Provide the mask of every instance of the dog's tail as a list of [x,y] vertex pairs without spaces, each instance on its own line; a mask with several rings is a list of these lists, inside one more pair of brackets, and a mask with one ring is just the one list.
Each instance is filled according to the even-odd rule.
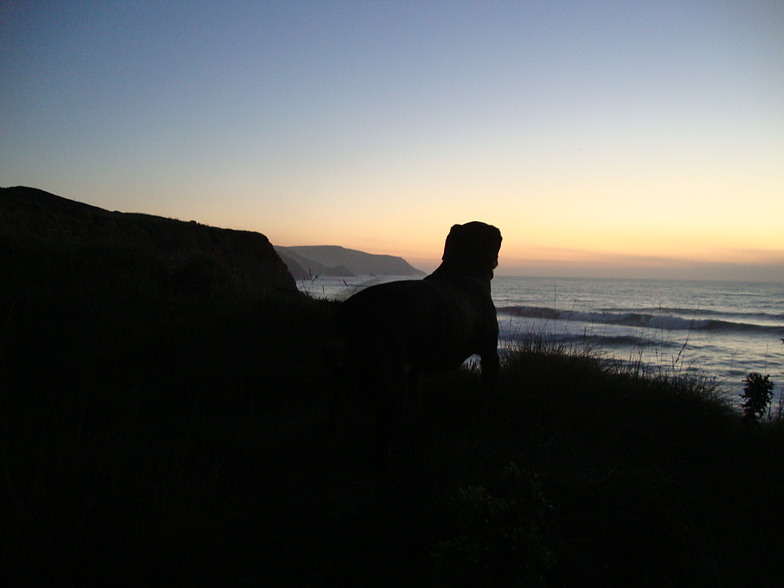
[[327,324],[327,328],[324,334],[322,350],[322,359],[329,375],[332,392],[332,399],[326,422],[326,430],[333,433],[337,432],[344,417],[349,400],[348,378],[348,337],[338,313],[335,314]]
[[345,371],[347,362],[348,336],[347,330],[342,315],[341,309],[339,306],[326,323],[323,335],[323,345],[322,349],[323,357],[326,365],[330,367],[330,371],[338,374]]
[[347,350],[348,346],[347,337],[341,334],[333,334],[326,339],[322,350],[324,362],[330,367],[330,370],[337,374],[341,374],[345,372],[347,361]]

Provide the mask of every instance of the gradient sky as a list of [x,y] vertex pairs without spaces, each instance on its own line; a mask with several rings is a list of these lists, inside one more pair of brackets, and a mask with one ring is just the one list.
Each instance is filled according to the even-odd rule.
[[336,244],[371,252],[401,255],[422,269],[435,267],[450,225],[478,219],[499,226],[504,236],[499,274],[784,280],[784,1],[527,2],[296,2],[45,2],[1,1],[0,21],[0,186],[28,185],[111,210],[141,212],[264,233],[277,245]]

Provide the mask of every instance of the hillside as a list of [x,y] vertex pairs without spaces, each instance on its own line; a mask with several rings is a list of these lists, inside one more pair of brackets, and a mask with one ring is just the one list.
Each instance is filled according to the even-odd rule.
[[300,276],[294,275],[297,279],[309,277],[311,275],[347,276],[358,275],[375,275],[420,276],[426,273],[415,268],[402,258],[396,256],[373,254],[337,246],[305,246],[283,247],[275,246],[281,257],[287,256],[294,261],[304,270],[304,274]]
[[[493,410],[480,418],[482,387],[476,369],[467,368],[425,379],[421,397],[412,400],[393,443],[390,472],[381,476],[373,466],[375,421],[369,403],[357,398],[348,406],[342,428],[330,433],[324,427],[335,393],[345,388],[326,352],[328,327],[337,305],[287,288],[265,288],[228,270],[254,259],[228,232],[141,215],[118,215],[41,193],[15,200],[3,190],[0,211],[0,522],[0,586],[516,586],[527,587],[783,586],[784,407],[751,425],[708,382],[682,374],[645,374],[638,366],[614,364],[592,349],[565,348],[532,334],[504,353]],[[172,251],[168,239],[188,252],[207,247],[190,272],[181,273],[161,251]],[[260,249],[262,236],[242,237]]]
[[33,187],[0,188],[0,268],[6,276],[26,276],[34,282],[45,276],[48,271],[62,271],[68,266],[72,275],[77,267],[83,282],[89,274],[97,286],[99,272],[110,272],[112,280],[125,280],[131,288],[134,282],[151,281],[161,287],[218,290],[232,284],[259,290],[296,288],[295,281],[265,236],[259,233],[218,228],[145,214],[114,212],[63,198]]

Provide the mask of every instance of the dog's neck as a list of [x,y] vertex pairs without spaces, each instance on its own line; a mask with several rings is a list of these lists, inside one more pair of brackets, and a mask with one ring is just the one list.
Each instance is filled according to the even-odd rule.
[[493,277],[493,270],[489,268],[480,268],[474,263],[466,263],[466,260],[457,261],[449,259],[445,259],[435,271],[426,278],[449,280],[469,280],[479,282],[489,291],[490,289],[490,282]]

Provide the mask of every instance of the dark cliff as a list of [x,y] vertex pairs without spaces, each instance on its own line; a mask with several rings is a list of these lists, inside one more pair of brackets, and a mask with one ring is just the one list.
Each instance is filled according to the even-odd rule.
[[138,293],[150,288],[199,293],[216,293],[237,288],[254,291],[297,289],[294,279],[266,237],[259,233],[218,228],[145,214],[113,212],[60,197],[33,187],[0,188],[0,270],[6,279],[6,287],[39,287],[49,285],[60,288],[99,291],[109,295],[127,290]]

